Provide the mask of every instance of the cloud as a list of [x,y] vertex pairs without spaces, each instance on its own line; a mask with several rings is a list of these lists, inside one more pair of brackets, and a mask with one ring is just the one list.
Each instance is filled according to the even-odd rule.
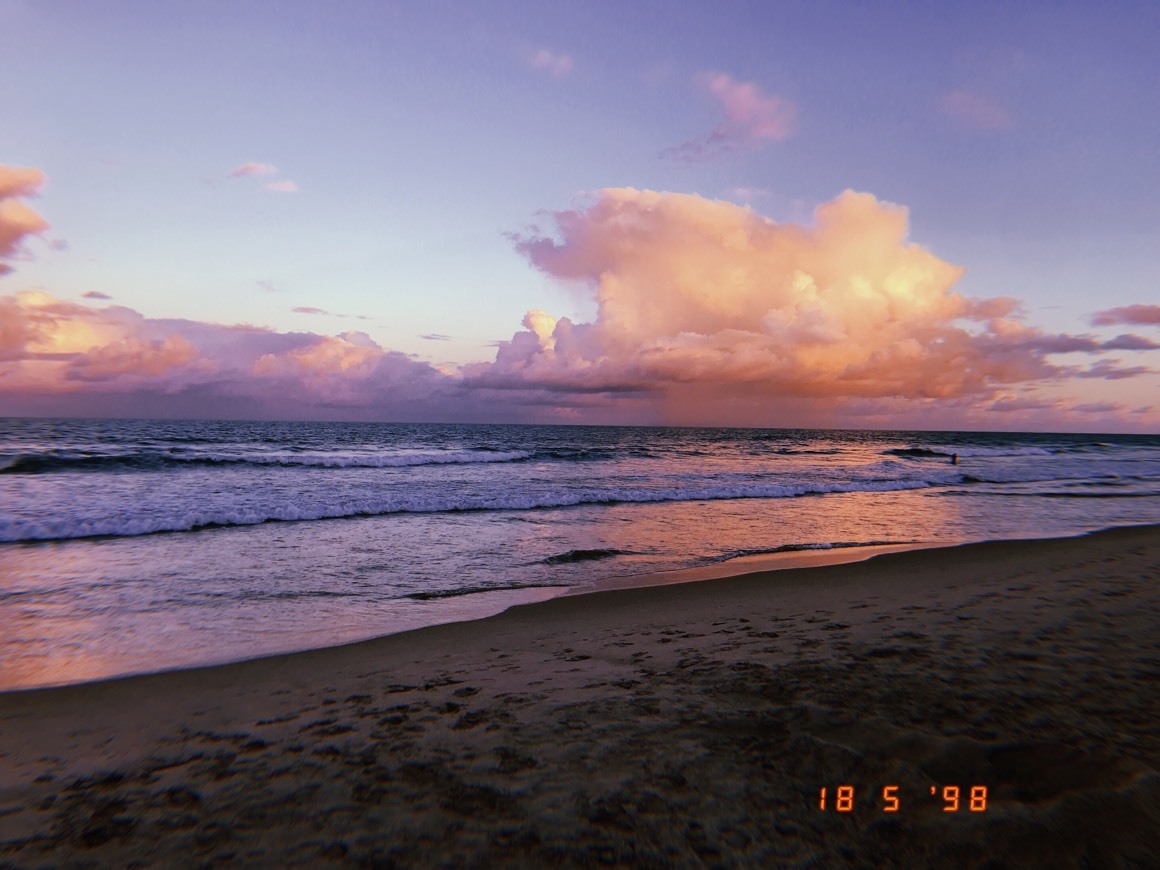
[[996,412],[1005,413],[1033,410],[1044,410],[1058,407],[1059,402],[1024,396],[1004,396],[996,400],[989,405],[989,409]]
[[226,413],[234,416],[455,419],[457,407],[481,410],[470,398],[458,395],[458,381],[423,362],[381,347],[364,333],[348,332],[333,337],[308,333],[281,333],[246,325],[226,325],[176,319],[150,319],[124,306],[93,307],[64,301],[42,292],[0,297],[0,394],[6,407],[44,413],[75,413],[91,406],[96,396],[105,412],[198,416]]
[[256,162],[245,162],[236,167],[230,172],[230,176],[236,178],[252,176],[267,176],[276,174],[278,171],[277,167],[271,164]]
[[[39,291],[0,296],[0,405],[10,414],[344,419],[475,420],[701,424],[988,428],[989,414],[1002,411],[1003,425],[1054,429],[1095,425],[1099,383],[1155,375],[1155,370],[1105,358],[1092,364],[1058,363],[1057,356],[1156,351],[1158,343],[1138,335],[1098,336],[1047,333],[1028,324],[1019,301],[1009,297],[966,299],[953,289],[963,271],[909,240],[907,209],[850,190],[817,208],[811,223],[777,223],[744,206],[688,195],[622,188],[597,191],[584,205],[550,214],[555,232],[550,237],[536,230],[512,238],[518,252],[548,277],[591,292],[597,315],[588,323],[533,308],[510,339],[497,343],[493,360],[446,370],[384,347],[361,331],[328,335],[146,316],[92,290],[85,297],[98,305],[69,302]],[[7,203],[36,191],[42,178],[34,169],[0,174]],[[1114,404],[1100,423],[1154,429],[1155,413]],[[1088,388],[1084,401],[1053,395],[1067,383]],[[1148,305],[1097,314],[1115,318],[1148,316]],[[6,223],[11,254],[27,231],[15,235]],[[449,335],[427,333],[424,340],[449,340]],[[303,305],[297,313],[327,313]]]
[[1150,374],[1154,371],[1148,367],[1140,366],[1126,368],[1120,367],[1117,360],[1099,360],[1088,369],[1076,372],[1074,376],[1080,378],[1112,380],[1120,380]]
[[939,104],[942,112],[960,124],[974,129],[992,131],[1008,130],[1014,127],[1014,119],[1006,108],[993,99],[965,89],[956,89],[943,95]]
[[1085,414],[1100,414],[1100,415],[1118,412],[1124,410],[1124,406],[1119,403],[1101,402],[1094,403],[1078,404],[1071,406],[1071,410],[1077,412]]
[[707,135],[690,140],[661,152],[662,156],[686,163],[701,163],[735,150],[759,148],[772,141],[782,141],[793,133],[796,109],[793,103],[779,96],[763,94],[756,84],[736,81],[726,73],[705,73],[697,76],[697,83],[719,103],[723,114],[722,120]]
[[131,379],[134,384],[158,378],[198,362],[198,352],[195,346],[178,333],[159,339],[144,339],[132,335],[124,336],[76,355],[65,368],[66,380],[107,381]]
[[87,299],[102,300],[110,300],[114,297],[106,293],[99,291],[88,291],[82,294],[82,297]]
[[[694,196],[632,189],[606,189],[588,206],[553,214],[559,237],[516,236],[516,249],[550,278],[589,287],[598,308],[594,323],[578,323],[540,311],[528,312],[521,331],[499,346],[494,362],[464,368],[469,385],[554,394],[649,394],[664,404],[673,419],[712,421],[713,409],[730,402],[765,408],[765,420],[777,421],[777,411],[799,400],[848,409],[858,402],[879,400],[979,405],[1012,388],[1068,378],[1075,370],[1051,361],[1052,354],[1104,352],[1126,341],[1046,333],[1022,323],[1017,299],[967,299],[952,290],[963,271],[908,240],[908,211],[867,194],[848,191],[817,209],[812,227],[775,223],[744,207]],[[1104,367],[1099,376],[1128,376],[1127,371]]]
[[568,54],[554,52],[545,48],[541,48],[531,57],[530,64],[535,69],[545,71],[558,78],[566,76],[573,70],[574,64],[573,58]]
[[425,340],[436,341],[448,341],[452,340],[452,336],[434,333],[419,335],[418,337]]
[[[228,174],[233,178],[268,178],[276,175],[280,172],[277,167],[271,164],[256,162],[245,162],[236,167]],[[296,193],[300,190],[294,181],[285,179],[267,181],[262,185],[266,190],[279,193]]]
[[330,315],[329,311],[320,308],[307,306],[293,307],[292,312],[296,313],[312,315]]
[[35,211],[20,200],[26,198],[35,197],[44,181],[44,174],[38,169],[0,165],[0,276],[12,272],[12,267],[1,261],[13,258],[21,254],[23,242],[26,237],[44,232],[51,226]]
[[1092,325],[1110,325],[1123,323],[1138,324],[1160,324],[1160,305],[1148,304],[1135,304],[1127,306],[1109,309],[1095,313],[1091,319]]
[[1121,334],[1110,340],[1103,342],[1100,347],[1106,350],[1151,350],[1160,349],[1160,344],[1145,337],[1132,334]]

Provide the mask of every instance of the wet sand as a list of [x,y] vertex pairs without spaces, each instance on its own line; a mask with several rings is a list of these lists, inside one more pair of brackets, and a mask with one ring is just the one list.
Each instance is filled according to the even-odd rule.
[[[232,665],[0,695],[0,866],[396,865],[638,865],[1146,867],[1160,846],[1160,525],[1050,541],[998,542],[884,555],[859,563],[753,574],[731,579],[561,597],[479,621],[439,626],[359,644]],[[853,811],[835,811],[840,785],[854,786]],[[970,786],[987,786],[986,810],[969,810]],[[884,813],[883,788],[894,785],[899,811]],[[949,813],[948,785],[961,788],[959,811]]]

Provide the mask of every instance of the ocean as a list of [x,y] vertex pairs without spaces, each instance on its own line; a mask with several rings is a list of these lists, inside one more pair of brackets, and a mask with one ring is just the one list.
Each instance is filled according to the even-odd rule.
[[1160,522],[1160,436],[491,425],[0,419],[0,690],[66,684],[121,675],[217,663],[348,642],[442,622],[485,616],[517,603],[623,583],[656,574],[718,565],[741,572],[778,553],[866,550],[877,547],[1071,535],[1113,526]]

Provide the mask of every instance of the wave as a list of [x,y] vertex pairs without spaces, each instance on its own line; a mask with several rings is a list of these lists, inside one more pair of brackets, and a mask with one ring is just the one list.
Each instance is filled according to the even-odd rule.
[[779,448],[771,451],[780,455],[837,455],[844,452],[841,448],[813,449]]
[[[626,457],[651,459],[658,458],[658,454],[648,448],[635,446],[626,447],[555,447],[544,450],[534,455],[535,458],[542,458],[551,460],[585,462],[613,460]],[[679,450],[675,452],[685,455],[708,455],[698,451],[687,452]]]
[[509,591],[542,588],[566,588],[568,584],[538,582],[534,583],[493,585],[477,585],[450,589],[415,592],[400,596],[404,598],[423,601],[443,599],[481,593]]
[[153,452],[93,455],[56,453],[23,454],[0,460],[0,474],[39,474],[57,472],[94,472],[114,470],[145,471],[194,466],[231,466],[345,468],[384,468],[450,464],[495,463],[527,460],[534,455],[524,450],[507,451],[482,449],[478,450],[456,450],[420,453],[352,454],[255,454],[242,455],[220,454],[180,454]]
[[610,548],[605,549],[575,549],[559,554],[553,555],[541,560],[542,564],[555,565],[603,559],[623,555],[632,555],[629,552]]
[[871,541],[848,541],[823,543],[819,542],[809,543],[789,544],[768,548],[755,548],[730,551],[713,558],[711,562],[720,562],[745,557],[761,555],[769,555],[794,552],[869,547],[917,543],[913,541],[892,541],[875,540]]
[[405,493],[385,497],[350,500],[337,504],[304,505],[281,502],[276,505],[193,510],[180,514],[141,516],[62,517],[42,520],[0,520],[0,543],[70,540],[80,538],[121,537],[271,523],[360,518],[395,514],[484,511],[515,511],[595,505],[784,498],[858,492],[887,492],[920,489],[962,482],[956,474],[954,481],[910,479],[793,483],[745,483],[728,485],[648,488],[617,487],[572,490],[568,492],[508,493],[493,495],[428,495]]
[[892,455],[910,459],[933,458],[948,459],[957,454],[961,458],[981,458],[1053,455],[1056,451],[1047,448],[1034,446],[1018,447],[974,447],[963,446],[918,447],[890,448],[881,452],[886,455]]

